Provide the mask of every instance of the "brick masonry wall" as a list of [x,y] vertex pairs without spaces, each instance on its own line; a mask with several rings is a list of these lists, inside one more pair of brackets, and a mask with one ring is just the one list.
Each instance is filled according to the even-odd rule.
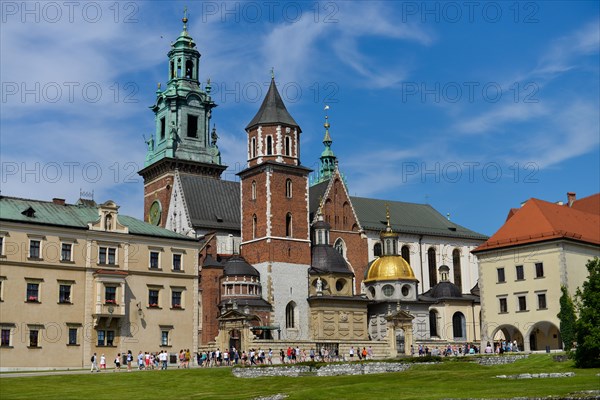
[[200,274],[200,281],[199,287],[201,288],[202,318],[201,344],[204,344],[215,341],[215,338],[218,334],[218,323],[217,319],[220,313],[218,306],[220,299],[220,280],[223,274],[223,269],[219,267],[202,267]]
[[162,207],[162,214],[160,224],[161,227],[165,227],[171,197],[172,187],[174,181],[174,177],[173,173],[167,173],[152,181],[144,184],[144,221],[148,222],[148,216],[151,204],[156,200],[158,200]]

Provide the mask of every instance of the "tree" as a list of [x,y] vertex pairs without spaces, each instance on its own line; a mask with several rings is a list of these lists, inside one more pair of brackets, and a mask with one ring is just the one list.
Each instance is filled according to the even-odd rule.
[[578,289],[576,294],[579,304],[579,318],[576,324],[577,342],[578,346],[575,355],[575,366],[582,368],[589,368],[600,367],[600,259],[596,257],[585,265],[589,273],[588,279],[583,284],[583,290]]
[[565,346],[565,350],[569,351],[572,348],[573,344],[576,340],[576,322],[577,318],[575,312],[575,307],[566,287],[561,285],[561,290],[562,294],[560,298],[560,311],[557,316],[560,321],[560,331],[563,342]]

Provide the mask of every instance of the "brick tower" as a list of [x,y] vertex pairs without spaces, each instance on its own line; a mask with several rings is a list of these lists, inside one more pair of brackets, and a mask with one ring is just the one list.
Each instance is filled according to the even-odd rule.
[[281,325],[282,339],[308,339],[308,291],[307,280],[311,259],[309,228],[308,177],[311,170],[301,165],[299,146],[301,129],[288,112],[272,78],[268,92],[258,112],[246,128],[248,139],[248,167],[238,174],[241,180],[241,255],[260,272],[264,299],[273,304],[272,323]]

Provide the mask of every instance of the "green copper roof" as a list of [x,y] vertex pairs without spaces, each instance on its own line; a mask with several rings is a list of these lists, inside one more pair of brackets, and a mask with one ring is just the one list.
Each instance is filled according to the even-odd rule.
[[[87,204],[68,204],[62,205],[44,201],[11,197],[0,196],[0,220],[45,225],[59,226],[77,229],[88,229],[88,223],[97,222],[99,218],[98,207]],[[129,234],[194,241],[194,239],[145,222],[129,216],[119,214],[117,218],[120,224],[129,227]],[[29,217],[23,212],[31,208],[33,216]]]

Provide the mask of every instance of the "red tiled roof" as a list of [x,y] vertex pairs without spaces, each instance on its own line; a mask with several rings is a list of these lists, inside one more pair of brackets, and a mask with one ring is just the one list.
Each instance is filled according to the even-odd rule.
[[574,201],[571,208],[579,210],[585,212],[600,215],[600,193],[586,197],[579,200]]
[[515,212],[511,211],[507,220],[501,228],[484,243],[475,249],[473,253],[499,248],[509,247],[522,244],[546,241],[552,239],[565,238],[600,245],[600,213],[594,212],[596,203],[600,200],[600,193],[574,202],[572,207],[564,206],[533,198],[526,202],[524,206]]

